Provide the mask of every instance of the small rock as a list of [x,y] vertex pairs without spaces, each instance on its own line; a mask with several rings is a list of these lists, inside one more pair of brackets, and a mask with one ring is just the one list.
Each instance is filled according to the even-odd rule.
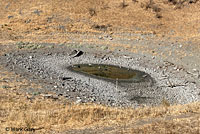
[[71,58],[78,57],[82,55],[83,55],[84,52],[82,51],[77,50],[73,50],[69,55]]
[[161,69],[162,67],[161,66],[157,66],[157,69]]
[[8,16],[8,19],[10,19],[14,17],[15,16]]
[[59,93],[58,96],[63,96],[63,94],[61,93]]
[[127,59],[130,59],[132,57],[124,55],[123,57]]
[[48,94],[43,94],[41,95],[45,98],[50,98],[54,95]]
[[193,71],[195,72],[199,71],[198,70],[194,68]]
[[148,76],[146,75],[141,76],[144,78]]
[[103,37],[107,38],[110,36],[106,35]]
[[31,21],[31,19],[27,19],[29,20],[25,20],[25,23],[30,23]]
[[172,69],[177,70],[178,67],[176,66]]
[[60,98],[57,96],[52,96],[53,101],[54,100],[58,100]]
[[36,14],[39,16],[41,15],[39,14],[43,11],[41,11],[37,9],[32,12]]
[[82,100],[81,99],[77,99],[76,102],[76,104],[79,104]]
[[97,37],[100,39],[103,39],[103,37],[101,36]]
[[31,101],[35,98],[34,97],[29,95],[27,95],[26,98],[27,99]]
[[189,2],[190,4],[195,3],[199,0],[189,0]]
[[72,77],[62,77],[61,80],[68,80],[72,79]]

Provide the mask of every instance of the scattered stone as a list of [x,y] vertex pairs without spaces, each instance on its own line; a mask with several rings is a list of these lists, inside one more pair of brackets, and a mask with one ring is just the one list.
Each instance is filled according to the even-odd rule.
[[131,57],[126,55],[122,56],[126,59],[131,59]]
[[31,21],[31,19],[26,20],[23,22],[27,23],[30,23]]
[[[144,91],[144,95],[152,95],[156,100],[148,99],[147,105],[159,102],[159,97],[162,97],[166,92],[164,91],[170,91],[170,94],[168,96],[172,101],[176,102],[178,97],[178,103],[187,103],[193,101],[193,98],[189,97],[190,93],[194,90],[195,85],[190,86],[192,85],[188,82],[189,88],[185,86],[184,88],[180,87],[185,85],[178,83],[182,83],[182,79],[187,79],[187,73],[185,78],[180,78],[178,77],[184,75],[185,72],[179,72],[172,70],[179,68],[175,66],[176,63],[165,62],[165,64],[161,61],[162,64],[155,64],[154,60],[151,59],[154,57],[143,56],[135,54],[131,55],[132,59],[128,61],[130,53],[125,53],[112,55],[111,61],[105,60],[108,55],[105,51],[105,53],[101,52],[97,53],[101,55],[96,58],[91,58],[96,54],[96,52],[90,55],[91,52],[86,53],[84,57],[78,58],[70,59],[69,55],[65,55],[70,51],[68,50],[61,50],[61,54],[58,50],[57,52],[57,47],[53,50],[48,49],[48,51],[41,53],[37,53],[35,50],[34,56],[30,56],[34,53],[26,53],[23,55],[12,55],[8,64],[13,63],[8,67],[17,66],[24,68],[29,68],[34,74],[38,75],[40,79],[41,76],[46,79],[41,81],[48,85],[46,90],[54,92],[58,94],[57,96],[49,95],[43,95],[44,98],[51,98],[55,100],[59,98],[59,96],[65,96],[71,99],[80,94],[81,98],[75,98],[75,102],[79,103],[82,102],[87,102],[89,101],[96,102],[108,105],[113,105],[126,106],[128,105],[133,106],[137,105],[135,101],[133,105],[133,103],[126,100],[128,96],[133,96],[137,92],[138,94],[140,89],[125,87],[127,85],[122,85],[117,86],[117,90],[121,90],[116,92],[115,84],[106,81],[96,80],[91,78],[89,86],[85,83],[88,82],[88,77],[85,78],[84,76],[76,74],[72,72],[68,72],[65,67],[73,64],[82,63],[87,63],[85,64],[93,63],[100,64],[98,63],[108,64],[112,64],[131,68],[136,69],[140,69],[146,72],[154,77],[156,82],[155,87],[148,86],[148,90]],[[73,50],[75,54],[71,54],[72,57],[77,56],[80,50]],[[166,86],[167,79],[162,77],[162,70],[164,77],[170,77],[170,82],[169,80]],[[53,51],[51,55],[44,55],[47,53],[51,53],[49,52]],[[17,61],[15,66],[13,61]],[[184,95],[184,98],[180,98]],[[107,102],[108,98],[110,101]],[[102,61],[102,56],[104,56]],[[146,77],[145,75],[142,77]],[[49,84],[50,82],[53,84]],[[35,60],[28,60],[33,59]],[[159,87],[164,86],[161,88]],[[112,90],[115,89],[115,91]]]
[[105,26],[107,25],[100,25],[96,24],[98,25],[93,25],[92,28],[97,30],[106,31],[107,29],[110,25]]
[[101,36],[97,37],[100,39],[103,39],[103,37]]
[[60,98],[57,96],[55,96],[51,94],[44,94],[42,95],[44,99],[51,99],[56,100]]
[[53,100],[58,100],[60,98],[57,96],[58,95],[52,97]]
[[61,93],[59,93],[58,96],[63,96],[63,94]]
[[31,101],[31,103],[34,98],[35,100],[34,96],[27,95],[26,98],[27,99]]
[[194,68],[193,71],[195,72],[199,71],[198,70]]
[[83,55],[84,52],[82,51],[77,50],[73,50],[69,55],[71,58],[78,57],[82,55]]
[[32,12],[36,14],[39,16],[41,15],[39,14],[43,11],[37,9]]
[[46,100],[46,98],[50,98],[54,95],[50,94],[42,94],[42,95]]
[[76,104],[77,104],[81,103],[81,99],[77,99],[79,100],[76,100]]
[[72,79],[72,77],[61,77],[61,81],[62,79],[63,81]]
[[15,16],[10,15],[9,17],[8,15],[8,19],[10,19],[14,17]]

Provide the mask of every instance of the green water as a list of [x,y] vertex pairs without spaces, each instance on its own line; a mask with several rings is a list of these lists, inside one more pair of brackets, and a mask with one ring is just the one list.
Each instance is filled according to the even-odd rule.
[[71,66],[67,69],[69,69],[76,72],[84,74],[89,75],[100,78],[115,80],[117,79],[120,80],[128,80],[141,81],[145,78],[145,74],[147,76],[145,73],[138,70],[134,70],[123,67],[116,66],[112,65],[98,64],[78,64],[76,65]]

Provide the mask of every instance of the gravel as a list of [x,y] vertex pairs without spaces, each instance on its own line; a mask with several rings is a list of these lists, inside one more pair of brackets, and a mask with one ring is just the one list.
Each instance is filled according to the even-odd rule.
[[[141,54],[128,53],[124,52],[124,53],[115,51],[111,52],[107,50],[101,50],[93,48],[81,48],[82,54],[77,57],[73,57],[69,56],[74,49],[64,46],[59,46],[53,49],[48,48],[37,50],[38,51],[33,50],[14,52],[4,55],[1,59],[5,66],[31,80],[35,80],[44,85],[40,92],[54,91],[58,96],[64,96],[68,99],[73,101],[76,103],[82,103],[91,102],[113,106],[128,107],[126,106],[137,107],[141,105],[157,105],[161,104],[163,99],[167,100],[170,104],[184,104],[200,100],[199,89],[195,81],[198,74],[188,73],[188,71],[181,66],[177,65],[168,61],[163,61],[154,56],[148,57]],[[113,82],[86,76],[68,70],[67,67],[76,64],[80,64],[82,63],[86,63],[118,65],[121,66],[142,71],[150,75],[152,80],[141,83],[133,83],[129,84],[125,83],[117,83]],[[198,72],[198,69],[193,72]]]

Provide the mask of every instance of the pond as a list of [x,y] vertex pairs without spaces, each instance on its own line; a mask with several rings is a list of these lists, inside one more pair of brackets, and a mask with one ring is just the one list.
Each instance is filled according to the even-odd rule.
[[111,80],[117,81],[116,80],[120,81],[129,82],[143,82],[148,77],[150,77],[149,74],[147,74],[144,72],[138,70],[134,70],[129,68],[112,65],[100,64],[78,64],[70,66],[69,65],[68,69],[75,72],[85,75],[98,78],[100,79]]

